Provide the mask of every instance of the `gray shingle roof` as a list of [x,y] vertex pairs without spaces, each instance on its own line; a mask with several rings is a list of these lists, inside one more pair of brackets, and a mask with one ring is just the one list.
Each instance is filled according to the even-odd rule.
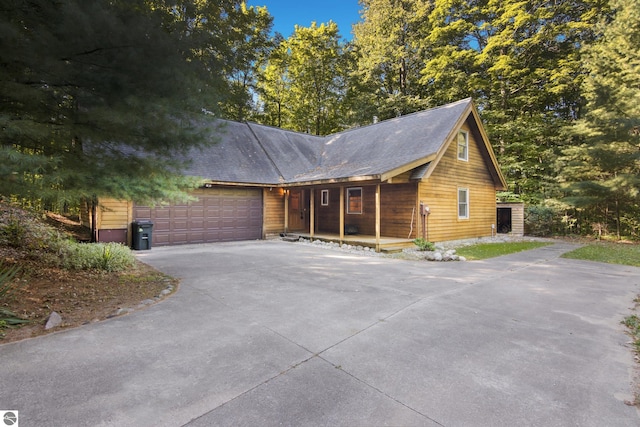
[[258,124],[223,121],[222,132],[217,136],[220,142],[200,152],[194,153],[193,162],[187,173],[217,182],[249,183],[267,185],[271,184],[298,183],[348,179],[360,177],[376,177],[422,160],[427,163],[428,157],[436,154],[471,108],[472,100],[468,98],[463,100],[435,108],[322,137],[288,131]]

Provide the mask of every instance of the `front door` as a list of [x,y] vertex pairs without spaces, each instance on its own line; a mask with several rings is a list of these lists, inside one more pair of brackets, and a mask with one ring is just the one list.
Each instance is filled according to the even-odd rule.
[[291,190],[289,198],[289,227],[290,231],[307,232],[309,231],[309,223],[308,219],[309,207],[309,202],[306,190]]

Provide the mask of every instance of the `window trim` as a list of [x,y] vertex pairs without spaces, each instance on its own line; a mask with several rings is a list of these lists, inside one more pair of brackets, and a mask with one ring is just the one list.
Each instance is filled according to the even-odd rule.
[[[346,206],[347,214],[362,214],[363,212],[363,191],[362,187],[349,187],[351,188],[347,188],[346,195]],[[351,197],[351,192],[356,190],[360,192],[360,210],[358,211],[352,211],[351,209],[351,205],[350,200],[352,196]]]
[[321,206],[329,206],[329,191],[328,189],[325,189],[321,190]]
[[[456,139],[457,152],[457,156],[458,160],[468,161],[469,153],[469,132],[464,130],[459,130]],[[460,145],[460,137],[462,134],[464,137],[464,145]],[[461,157],[460,148],[464,146],[464,155]]]
[[[470,217],[470,195],[469,188],[463,187],[458,187],[457,192],[457,200],[458,198],[457,208],[458,220],[468,220]],[[467,215],[461,216],[460,213],[460,209],[463,204],[465,207],[465,214]],[[465,196],[465,200],[461,202],[461,191],[464,191]]]

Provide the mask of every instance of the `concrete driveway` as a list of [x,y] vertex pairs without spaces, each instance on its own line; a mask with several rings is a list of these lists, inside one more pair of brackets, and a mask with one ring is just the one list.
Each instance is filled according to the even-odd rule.
[[39,338],[0,346],[0,410],[19,410],[20,426],[382,426],[640,426],[639,411],[623,402],[632,399],[633,357],[621,321],[627,315],[640,288],[640,269],[557,258],[571,246],[561,244],[481,262],[430,263],[361,256],[297,243],[261,241],[255,242],[151,249],[139,255],[142,260],[183,280],[179,292],[163,302],[133,314]]

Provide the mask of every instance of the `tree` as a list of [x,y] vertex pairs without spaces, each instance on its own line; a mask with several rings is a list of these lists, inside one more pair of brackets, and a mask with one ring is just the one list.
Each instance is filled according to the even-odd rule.
[[36,0],[28,1],[0,0],[0,185],[0,194],[21,199],[40,199],[51,202],[72,203],[84,199],[94,200],[98,197],[112,197],[145,201],[184,197],[186,189],[193,187],[195,180],[183,177],[181,170],[184,163],[177,160],[190,149],[206,145],[203,110],[215,111],[218,100],[219,81],[214,80],[200,61],[188,60],[193,48],[193,39],[176,25],[173,16],[143,0],[99,0],[88,2],[77,0]]
[[183,39],[190,40],[191,48],[188,55],[190,59],[199,61],[205,65],[211,76],[212,81],[218,85],[220,115],[230,120],[243,121],[255,111],[254,100],[257,70],[259,62],[267,56],[272,46],[269,35],[273,20],[265,7],[248,7],[243,0],[150,0],[155,8],[162,10],[169,19],[168,23]]
[[257,84],[257,92],[261,101],[261,110],[259,120],[263,123],[273,126],[282,127],[291,120],[287,103],[290,85],[290,79],[288,75],[289,53],[284,39],[278,34],[274,40],[275,47],[266,58],[258,75]]
[[344,128],[343,115],[343,101],[347,93],[348,59],[340,39],[338,26],[333,22],[318,25],[314,22],[310,27],[296,26],[293,34],[287,39],[280,42],[263,65],[259,79],[259,93],[263,108],[262,117],[266,122],[297,131],[313,133],[317,135],[325,135]]
[[421,50],[425,56],[425,65],[422,74],[429,98],[439,104],[467,96],[473,96],[482,112],[491,139],[512,190],[525,195],[526,200],[539,202],[548,197],[555,181],[553,165],[563,141],[559,131],[565,123],[570,122],[579,116],[581,105],[580,86],[583,76],[580,47],[594,39],[594,27],[598,16],[607,10],[605,1],[597,0],[563,0],[552,2],[541,0],[525,2],[517,0],[476,0],[472,1],[444,0],[436,1],[428,19],[430,32],[423,39]]
[[271,47],[269,35],[273,20],[265,7],[247,7],[243,1],[233,9],[233,13],[228,16],[229,22],[226,27],[232,30],[227,37],[228,53],[225,59],[225,72],[227,84],[226,97],[222,104],[222,115],[229,119],[239,121],[245,120],[255,109],[253,105],[256,86],[256,74],[258,65],[261,59],[267,56]]
[[311,132],[317,135],[324,135],[340,130],[340,121],[341,101],[346,91],[345,73],[342,47],[337,23],[331,22],[318,26],[315,22],[309,27],[296,26],[294,32],[286,43],[289,53],[289,64],[288,73],[291,84],[289,103],[292,113],[292,124],[294,130]]
[[623,234],[639,236],[640,194],[640,7],[636,0],[612,0],[611,5],[615,14],[612,20],[603,20],[600,24],[602,38],[585,49],[585,64],[588,74],[583,85],[586,100],[585,115],[567,131],[577,144],[567,147],[558,163],[558,168],[568,194],[567,200],[580,211],[585,222],[614,224],[618,238]]
[[362,9],[361,14],[362,20],[353,27],[354,36],[353,47],[356,57],[357,68],[354,72],[352,85],[359,88],[360,95],[356,103],[362,107],[358,117],[359,124],[370,122],[373,116],[383,119],[394,117],[424,109],[427,105],[420,79],[420,72],[423,66],[422,57],[419,48],[419,40],[425,34],[424,18],[430,7],[431,1],[427,0],[410,1],[406,0],[361,0]]

